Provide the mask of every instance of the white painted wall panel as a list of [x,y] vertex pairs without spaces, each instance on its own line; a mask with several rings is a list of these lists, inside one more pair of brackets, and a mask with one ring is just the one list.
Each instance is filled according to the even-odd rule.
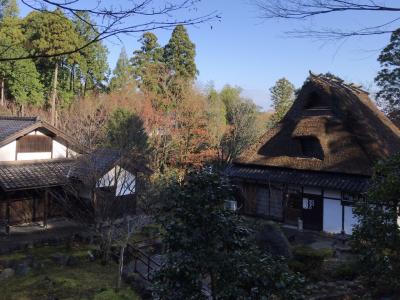
[[351,206],[345,206],[344,217],[344,225],[345,233],[347,234],[351,234],[352,232],[352,228],[357,222],[357,218],[354,216],[353,209]]
[[13,161],[15,160],[16,146],[16,141],[14,141],[0,148],[0,161]]
[[103,177],[98,180],[96,187],[110,187],[115,186],[115,168],[112,168],[111,170],[106,173]]
[[130,195],[135,193],[136,185],[136,179],[134,175],[122,168],[117,167],[117,177],[118,177],[117,181],[116,196]]
[[67,147],[60,143],[55,140],[53,140],[53,158],[65,158],[67,154]]
[[322,190],[320,188],[308,187],[304,187],[303,192],[303,193],[307,194],[322,195]]
[[340,201],[341,197],[341,191],[337,190],[324,190],[324,198],[328,198],[339,199]]
[[342,210],[341,201],[339,200],[333,200],[324,198],[323,209],[323,231],[330,233],[340,233],[342,229]]
[[17,156],[17,160],[36,160],[47,159],[51,159],[51,152],[30,152],[32,153],[26,152],[28,153],[18,153]]

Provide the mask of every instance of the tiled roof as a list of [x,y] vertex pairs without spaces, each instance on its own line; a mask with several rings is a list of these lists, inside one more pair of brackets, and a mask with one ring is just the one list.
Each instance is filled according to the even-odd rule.
[[96,180],[103,175],[112,168],[121,157],[120,152],[112,149],[106,148],[98,149],[88,155],[82,156],[77,160],[68,173],[68,178],[78,179],[85,182],[89,181]]
[[30,161],[20,161],[0,164],[0,186],[5,191],[9,191],[44,187],[59,186],[67,183],[67,178],[66,176],[73,162],[72,160],[67,160],[62,160]]
[[265,168],[234,165],[226,169],[226,174],[231,177],[255,181],[266,184],[270,183],[281,183],[330,189],[334,189],[348,192],[361,193],[366,192],[371,182],[370,178],[365,176],[350,175],[325,172],[319,172],[298,170],[290,169],[266,167]]
[[4,116],[0,116],[0,141],[1,141],[18,132],[39,122],[39,119],[36,117],[22,117]]

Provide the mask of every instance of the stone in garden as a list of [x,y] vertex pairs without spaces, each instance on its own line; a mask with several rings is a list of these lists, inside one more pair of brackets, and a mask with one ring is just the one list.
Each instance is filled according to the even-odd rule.
[[280,228],[274,223],[270,222],[266,223],[256,235],[257,241],[260,247],[269,249],[273,255],[279,255],[283,256],[287,258],[292,258],[293,255],[290,247],[290,243]]
[[15,269],[15,273],[18,275],[23,276],[27,275],[30,270],[30,266],[28,261],[24,261],[16,265]]
[[0,281],[4,280],[11,277],[15,275],[15,271],[14,270],[10,268],[7,268],[3,270],[0,274]]

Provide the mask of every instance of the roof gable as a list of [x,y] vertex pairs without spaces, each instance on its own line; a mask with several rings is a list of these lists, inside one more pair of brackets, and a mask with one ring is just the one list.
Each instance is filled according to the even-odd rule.
[[0,147],[1,147],[35,130],[39,129],[48,135],[60,140],[74,150],[78,152],[82,152],[75,140],[60,130],[37,117],[27,117],[5,116],[0,116]]
[[400,131],[375,105],[369,97],[367,92],[352,84],[346,84],[337,77],[311,74],[291,108],[280,123],[268,132],[254,145],[234,162],[239,164],[291,168],[295,169],[334,172],[353,174],[368,175],[372,174],[372,167],[377,160],[400,151]]

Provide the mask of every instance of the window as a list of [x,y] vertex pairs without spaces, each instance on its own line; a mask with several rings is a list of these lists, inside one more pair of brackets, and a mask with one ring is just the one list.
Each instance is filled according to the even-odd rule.
[[305,106],[305,109],[314,109],[326,107],[327,105],[323,99],[315,92],[312,92],[309,96],[309,97]]
[[17,140],[17,152],[19,153],[42,152],[51,152],[52,150],[52,138],[45,135],[27,135]]
[[301,137],[297,138],[299,141],[301,149],[301,152],[303,157],[312,158],[316,158],[322,160],[324,157],[323,150],[319,141],[316,137],[308,136],[304,137]]
[[226,200],[225,203],[225,208],[232,211],[236,211],[237,209],[237,202],[233,200]]
[[315,200],[306,198],[303,198],[303,209],[313,209],[315,206]]

